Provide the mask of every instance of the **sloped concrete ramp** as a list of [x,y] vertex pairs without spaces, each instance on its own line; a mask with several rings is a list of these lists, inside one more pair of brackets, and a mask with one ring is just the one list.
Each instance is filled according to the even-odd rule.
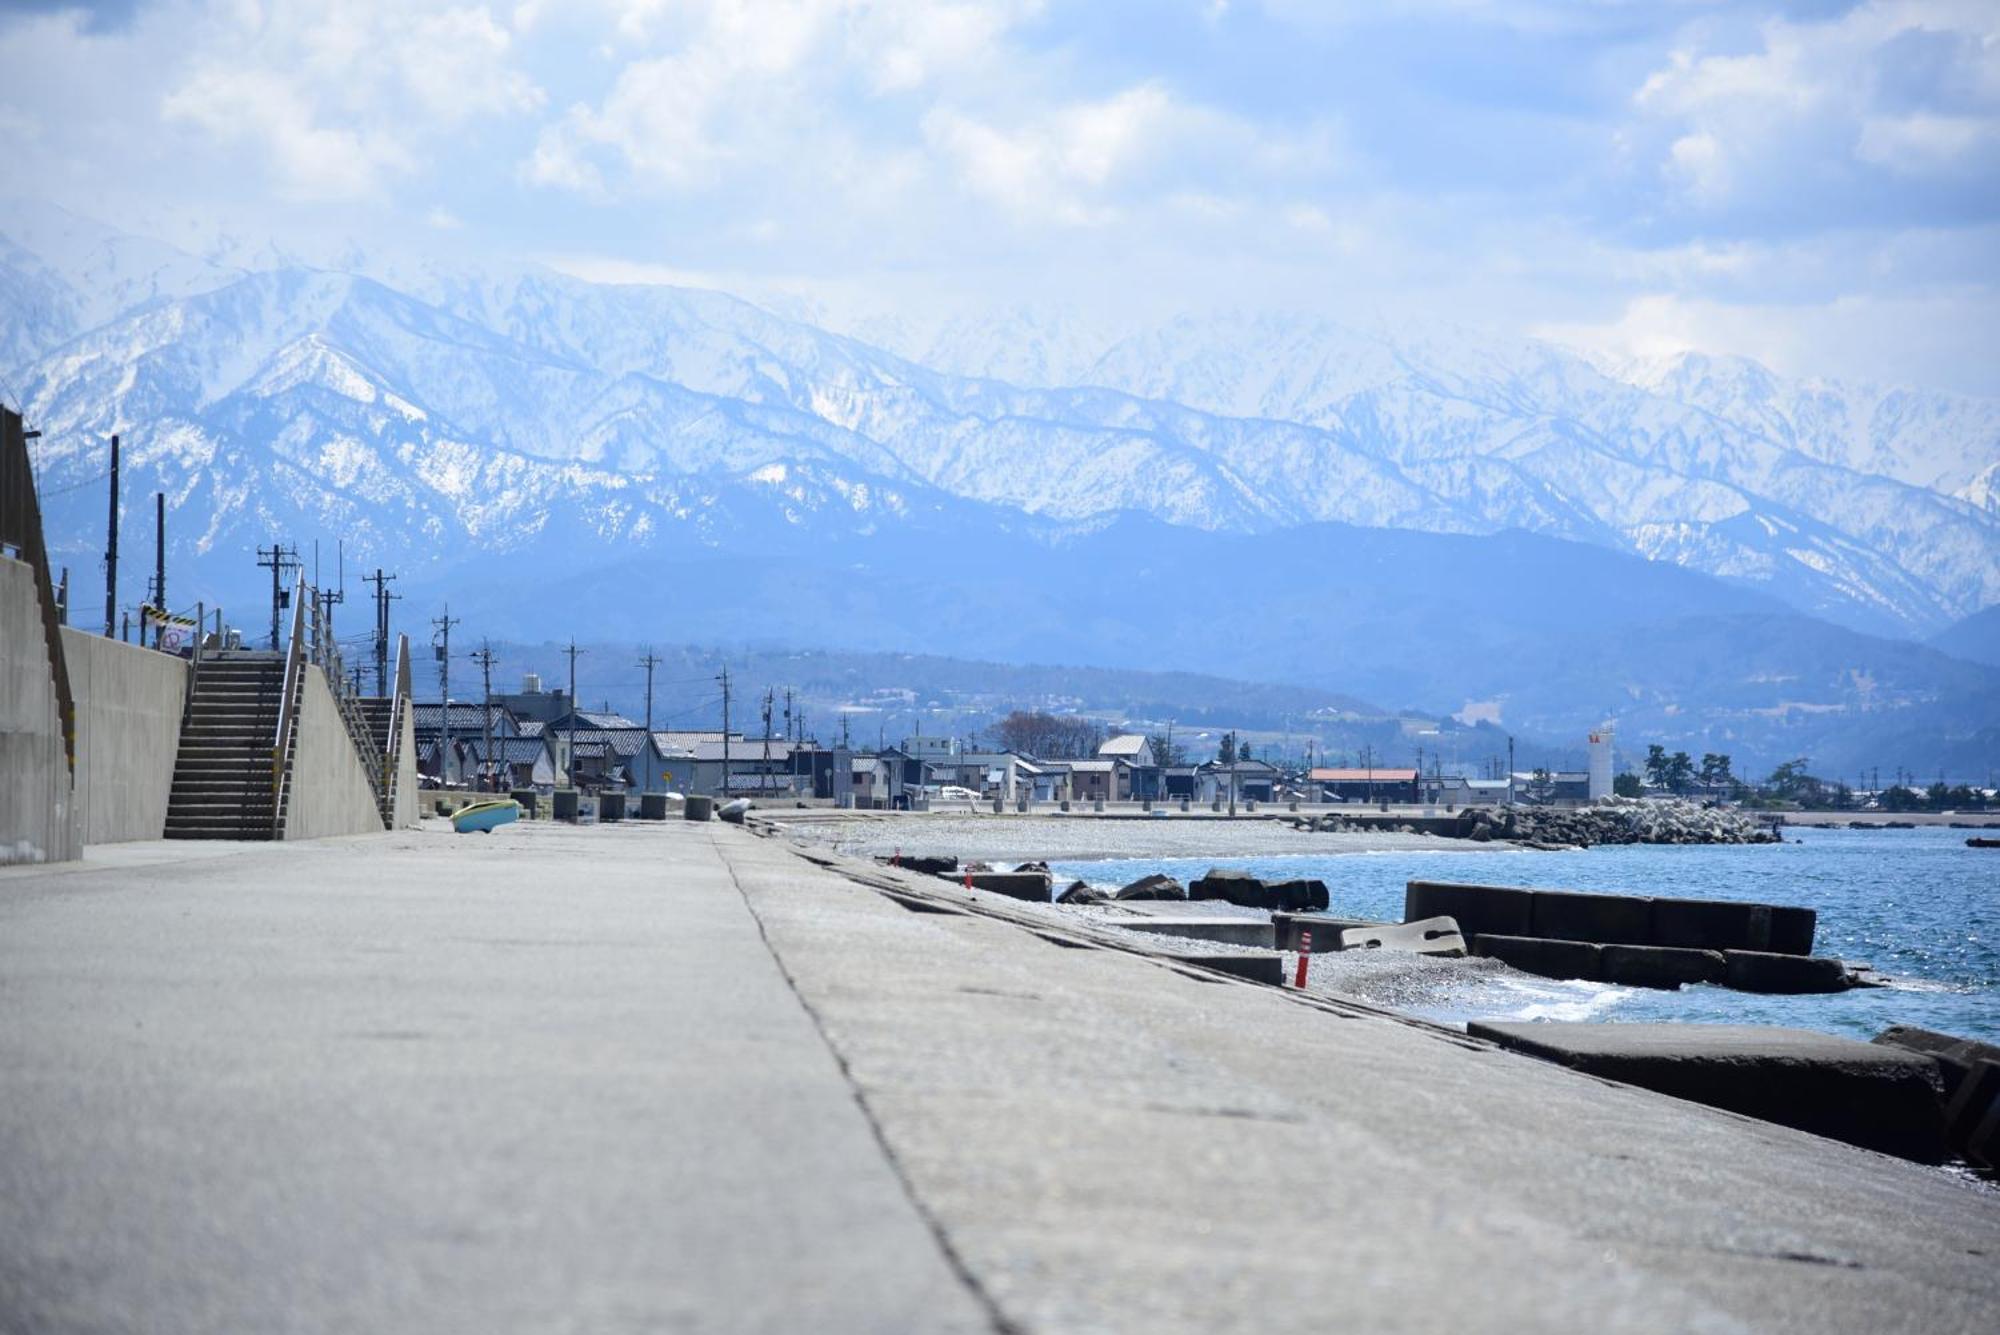
[[977,911],[918,911],[924,877],[896,899],[738,827],[673,822],[576,828],[522,822],[490,837],[408,832],[151,862],[134,845],[73,870],[0,871],[0,1314],[27,1330],[1476,1331],[1977,1331],[2000,1309],[2000,1196],[1927,1168],[1571,1072],[1439,1030],[1126,951],[1065,941]]

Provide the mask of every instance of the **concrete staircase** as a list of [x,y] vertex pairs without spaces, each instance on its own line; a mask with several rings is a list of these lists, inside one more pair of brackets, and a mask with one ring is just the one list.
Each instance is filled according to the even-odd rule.
[[200,661],[182,729],[164,833],[167,839],[271,840],[277,837],[284,817],[273,792],[272,750],[281,708],[286,662],[283,654],[231,650]]
[[368,738],[372,741],[374,773],[379,776],[376,784],[378,805],[386,828],[394,828],[395,788],[395,772],[385,761],[392,755],[394,739],[391,735],[394,701],[385,697],[361,697],[358,703]]

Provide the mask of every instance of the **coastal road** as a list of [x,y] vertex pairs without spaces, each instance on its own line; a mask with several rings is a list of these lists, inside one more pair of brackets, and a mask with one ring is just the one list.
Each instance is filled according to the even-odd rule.
[[991,916],[918,912],[784,845],[729,826],[677,823],[572,829],[537,823],[474,839],[420,831],[251,850],[125,846],[75,868],[0,872],[0,1329],[45,1331],[372,1330],[1736,1330],[1985,1332],[2000,1309],[2000,1193],[1920,1167],[1557,1069],[1425,1026],[1185,972],[1122,950],[1076,948]]

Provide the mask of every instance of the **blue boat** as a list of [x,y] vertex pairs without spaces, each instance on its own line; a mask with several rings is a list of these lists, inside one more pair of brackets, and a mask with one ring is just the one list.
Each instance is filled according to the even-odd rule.
[[451,817],[456,833],[482,832],[489,833],[496,827],[519,820],[521,807],[511,799],[500,799],[470,804],[460,809]]

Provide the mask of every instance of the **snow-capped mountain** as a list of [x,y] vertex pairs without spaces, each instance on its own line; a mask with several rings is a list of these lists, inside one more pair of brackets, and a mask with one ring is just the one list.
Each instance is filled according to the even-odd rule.
[[342,532],[356,548],[409,563],[595,546],[620,552],[795,541],[808,549],[827,526],[857,540],[891,528],[996,532],[1052,543],[1134,512],[1194,530],[1272,534],[1315,521],[1468,535],[1519,528],[1675,564],[1770,591],[1797,607],[1872,630],[1925,632],[2000,599],[2000,514],[1991,503],[2000,405],[1947,396],[1788,384],[1746,361],[1693,359],[1612,375],[1553,345],[1438,328],[1382,333],[1292,316],[1189,317],[1117,337],[1017,318],[986,329],[966,322],[923,334],[941,369],[717,293],[666,286],[603,286],[533,268],[397,270],[399,284],[291,265],[247,273],[97,226],[8,228],[0,218],[0,369],[39,429],[52,514],[88,526],[84,492],[111,431],[125,437],[135,493],[158,486],[201,520],[190,553],[235,561],[275,533]]

